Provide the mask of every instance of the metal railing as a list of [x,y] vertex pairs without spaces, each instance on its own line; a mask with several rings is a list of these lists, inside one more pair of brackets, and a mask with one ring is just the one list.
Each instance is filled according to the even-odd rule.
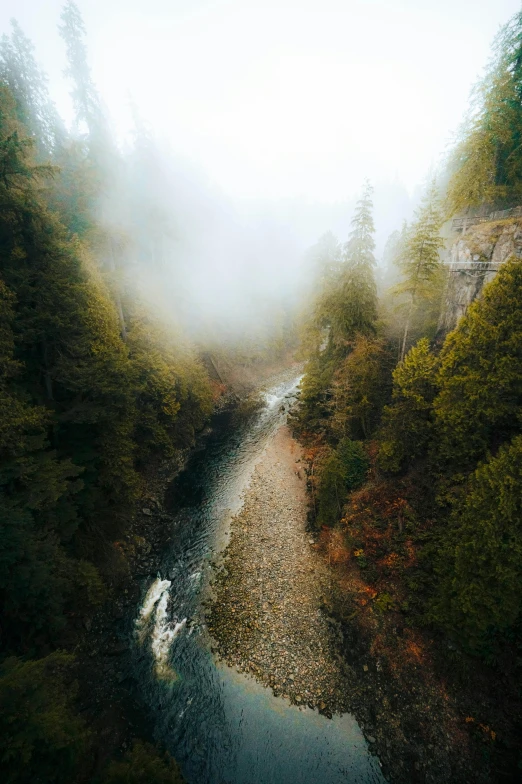
[[480,261],[473,260],[460,262],[454,262],[450,260],[444,260],[443,264],[451,269],[449,271],[464,271],[466,270],[488,274],[488,272],[498,271],[504,262]]
[[517,206],[517,207],[501,210],[494,211],[487,215],[477,216],[470,216],[452,219],[452,229],[455,230],[464,229],[478,224],[515,217],[522,217],[522,206]]

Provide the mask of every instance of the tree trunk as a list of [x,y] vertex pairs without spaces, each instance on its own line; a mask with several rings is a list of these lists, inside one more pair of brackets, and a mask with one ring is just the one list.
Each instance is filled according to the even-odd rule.
[[403,336],[403,338],[400,359],[401,363],[404,360],[406,349],[407,340],[414,306],[414,300],[413,295],[411,301]]

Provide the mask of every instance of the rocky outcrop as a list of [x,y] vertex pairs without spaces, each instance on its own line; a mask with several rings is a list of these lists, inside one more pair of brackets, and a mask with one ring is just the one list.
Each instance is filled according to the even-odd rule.
[[512,256],[522,259],[522,220],[518,218],[482,223],[472,227],[450,247],[447,260],[449,267],[448,281],[446,286],[439,324],[438,334],[441,338],[449,331],[454,328],[469,306],[480,295],[485,284],[493,279],[504,262]]

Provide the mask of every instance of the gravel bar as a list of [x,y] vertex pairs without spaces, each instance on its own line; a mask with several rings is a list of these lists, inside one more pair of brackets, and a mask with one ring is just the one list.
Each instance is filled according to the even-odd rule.
[[220,656],[230,665],[250,674],[273,690],[275,696],[283,696],[295,704],[316,708],[327,715],[348,710],[345,702],[346,686],[339,657],[336,631],[323,608],[329,585],[328,572],[306,528],[308,505],[305,474],[300,445],[294,440],[286,426],[282,426],[269,443],[255,469],[240,512],[232,522],[230,542],[224,553],[223,567],[215,578],[213,601],[207,617],[208,626]]

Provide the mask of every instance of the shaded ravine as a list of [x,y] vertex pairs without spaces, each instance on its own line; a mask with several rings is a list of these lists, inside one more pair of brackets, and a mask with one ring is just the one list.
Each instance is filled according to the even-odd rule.
[[205,625],[203,603],[212,569],[211,563],[227,544],[231,520],[241,507],[242,495],[267,444],[284,421],[299,379],[287,377],[264,394],[265,403],[256,414],[240,424],[230,412],[218,415],[207,438],[168,492],[167,507],[172,517],[172,537],[157,578],[143,584],[143,600],[129,631],[134,641],[134,674],[144,703],[148,706],[152,733],[177,759],[189,784],[312,784],[346,782],[357,784],[384,782],[377,759],[369,753],[365,739],[354,718],[347,714],[329,719],[308,708],[298,708],[260,684],[215,659]]

